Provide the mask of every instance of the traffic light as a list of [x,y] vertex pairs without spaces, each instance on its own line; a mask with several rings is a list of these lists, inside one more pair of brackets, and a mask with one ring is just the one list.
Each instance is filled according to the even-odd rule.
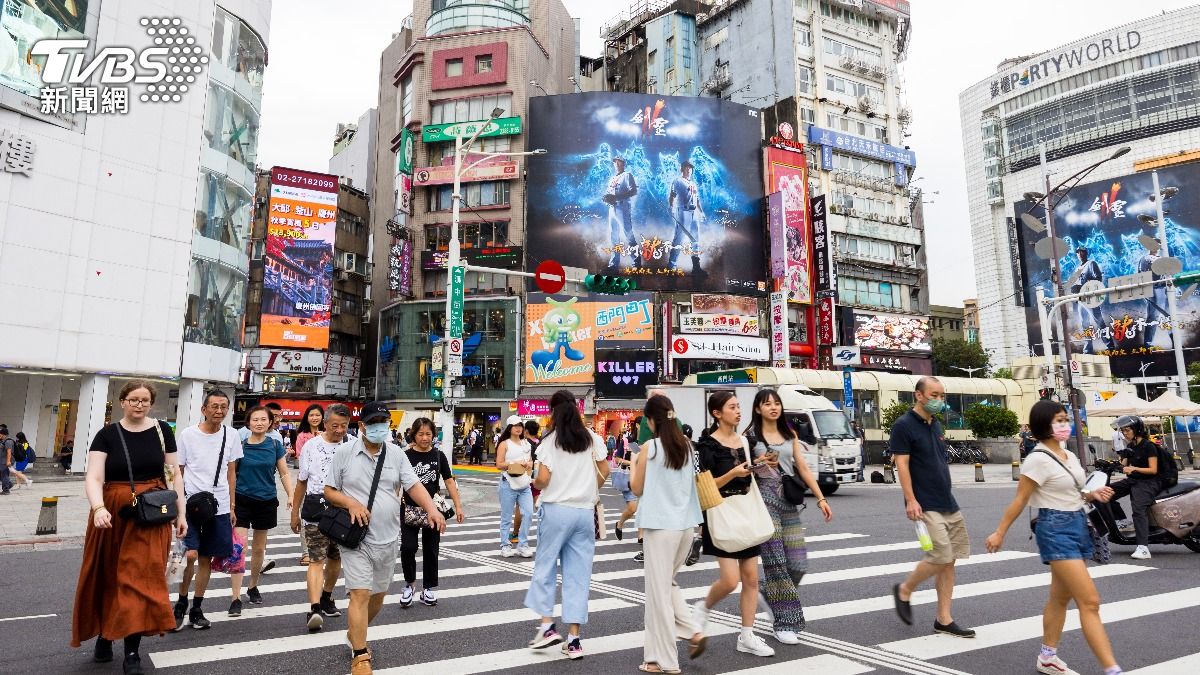
[[592,292],[605,294],[622,295],[626,294],[637,289],[636,281],[634,280],[612,275],[601,275],[587,274],[584,280],[585,287]]

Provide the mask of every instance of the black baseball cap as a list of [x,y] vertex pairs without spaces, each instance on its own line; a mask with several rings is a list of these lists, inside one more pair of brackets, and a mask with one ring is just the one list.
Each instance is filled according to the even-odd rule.
[[380,401],[373,401],[365,404],[362,408],[359,415],[360,421],[366,424],[374,422],[391,420],[390,412],[386,404]]

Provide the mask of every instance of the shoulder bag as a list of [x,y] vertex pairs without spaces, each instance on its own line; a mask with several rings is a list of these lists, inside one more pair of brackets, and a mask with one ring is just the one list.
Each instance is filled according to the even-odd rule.
[[[114,423],[125,455],[129,477],[132,500],[131,504],[134,521],[140,525],[147,526],[155,526],[168,523],[178,518],[177,500],[178,496],[174,489],[153,489],[145,491],[139,495],[136,491],[132,469],[131,458],[120,422]],[[160,446],[163,452],[165,461],[165,443],[162,439],[160,430]],[[155,421],[156,428],[159,423]]]
[[[531,477],[525,467],[511,462],[506,470],[504,478],[508,481],[509,488],[515,491],[522,491],[529,487],[532,481]],[[532,459],[532,449],[530,455]]]
[[793,474],[791,475],[781,469],[782,496],[785,501],[792,505],[802,507],[804,504],[805,492],[805,488],[795,468],[796,461],[805,461],[802,454],[800,454],[800,440],[793,438]]
[[[208,491],[201,491],[189,497],[186,503],[187,518],[197,525],[206,523],[216,517],[218,508],[218,501],[213,493]],[[224,464],[223,458],[227,435],[227,427],[222,426],[222,437],[220,450],[213,481],[213,489],[217,486]]]
[[724,499],[715,483],[715,480],[710,470],[701,470],[698,460],[698,453],[694,446],[690,449],[695,475],[695,480],[700,507],[702,511],[707,511],[723,503]]
[[[597,490],[597,500],[594,506],[594,536],[597,541],[605,540],[607,537],[607,527],[605,510],[599,495],[599,490]],[[589,461],[591,461],[595,469],[598,479],[598,485],[603,485],[604,477],[598,466],[595,465],[595,458],[589,449]]]
[[[349,510],[341,507],[329,506],[321,515],[318,524],[318,529],[341,547],[356,549],[366,536],[368,525],[359,524],[352,521]],[[369,495],[367,507],[368,513],[373,508],[373,504],[386,457],[386,443],[380,450]]]
[[[717,548],[727,552],[738,552],[760,544],[771,538],[775,531],[774,524],[762,498],[756,481],[751,480],[749,489],[745,494],[726,495],[721,505],[708,509],[706,516],[710,537]],[[747,442],[743,438],[743,451],[747,446]]]
[[[1085,503],[1088,529],[1093,547],[1092,560],[1099,564],[1108,564],[1111,559],[1111,553],[1105,534],[1107,534],[1107,525],[1102,529],[1098,527],[1095,521],[1100,519],[1097,511]],[[1051,453],[1044,450],[1034,450],[1030,454],[1034,452],[1045,454],[1062,468],[1071,478],[1081,493],[1084,487],[1061,461]],[[1038,518],[1036,516],[1030,520],[1031,531],[1036,532]]]

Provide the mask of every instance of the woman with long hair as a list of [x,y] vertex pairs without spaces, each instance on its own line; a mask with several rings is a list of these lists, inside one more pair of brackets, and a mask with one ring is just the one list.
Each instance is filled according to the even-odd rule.
[[[761,551],[758,545],[738,551],[724,551],[714,544],[706,515],[702,532],[703,552],[718,559],[720,577],[710,588],[706,598],[699,600],[694,606],[694,622],[702,633],[706,633],[709,610],[735,590],[740,582],[743,591],[739,599],[742,628],[736,646],[738,651],[761,656],[773,656],[775,651],[753,632],[757,602],[756,594],[751,590],[758,588],[758,560]],[[741,419],[740,403],[732,391],[719,391],[709,396],[707,405],[713,424],[697,445],[700,470],[710,471],[722,496],[744,494],[752,487],[751,464],[748,440],[736,431]]]
[[[125,675],[141,675],[142,671],[139,648],[142,635],[161,635],[175,628],[165,577],[172,530],[181,540],[187,533],[183,482],[177,464],[175,439],[170,426],[147,416],[155,401],[157,393],[150,383],[134,379],[123,386],[118,395],[123,414],[120,420],[99,430],[90,446],[84,492],[91,506],[73,612],[71,647],[79,647],[82,642],[97,636],[93,657],[98,662],[113,661],[112,640],[123,639]],[[178,518],[172,523],[148,526],[136,522],[132,513],[131,474],[135,493],[173,488],[177,495]]]
[[541,649],[563,642],[563,637],[556,631],[552,614],[555,603],[556,575],[561,564],[562,588],[562,620],[568,627],[568,636],[561,650],[570,660],[583,658],[579,629],[588,620],[588,598],[595,545],[595,505],[599,498],[599,487],[608,477],[607,451],[603,439],[585,427],[573,394],[561,389],[550,398],[553,431],[544,436],[538,450],[535,483],[541,491],[539,515],[539,540],[532,579],[525,600],[525,606],[541,615],[541,623],[529,645],[533,649]]
[[504,557],[519,555],[524,558],[532,557],[533,553],[528,544],[529,518],[523,518],[518,531],[517,547],[514,551],[510,538],[515,508],[519,506],[522,514],[533,513],[533,499],[531,490],[533,459],[530,444],[524,437],[525,429],[520,417],[513,415],[507,419],[502,439],[497,447],[496,465],[501,473],[498,490],[501,511],[500,534],[501,545],[500,554]]
[[[23,480],[26,486],[32,485],[33,481],[24,472],[33,460],[33,448],[28,442],[26,435],[22,432],[17,432],[15,436],[14,461],[13,465],[10,469],[10,473]],[[16,459],[17,456],[22,456],[21,461]]]
[[803,528],[798,507],[786,501],[783,496],[783,481],[799,479],[815,498],[826,522],[831,520],[832,512],[804,458],[807,446],[801,442],[784,419],[782,402],[776,390],[764,387],[754,398],[751,426],[745,433],[750,439],[752,455],[760,464],[752,469],[774,526],[773,537],[761,545],[763,572],[759,585],[760,602],[766,604],[773,617],[774,636],[783,644],[800,644],[796,633],[804,630],[805,622],[799,587],[807,568],[807,555]]
[[[414,584],[416,577],[416,554],[419,543],[422,550],[423,569],[421,603],[428,606],[437,606],[436,589],[438,584],[440,532],[432,527],[415,525],[402,517],[400,555],[405,584],[400,597],[400,606],[405,609],[411,606],[415,595]],[[452,472],[451,466],[444,453],[434,449],[433,442],[436,432],[436,427],[431,419],[422,416],[414,422],[409,432],[413,440],[411,445],[404,451],[414,471],[429,494],[431,499],[440,493],[440,482],[444,481],[454,504],[455,516],[458,523],[464,522],[465,516],[457,484]],[[405,495],[403,501],[404,514],[419,508]]]
[[[297,469],[302,465],[302,451],[305,444],[311,439],[320,435],[325,431],[324,420],[325,412],[321,405],[314,403],[307,407],[298,426],[292,453]],[[305,530],[301,529],[300,534],[302,554],[299,561],[300,565],[308,565],[310,560],[307,550]]]
[[1071,435],[1070,419],[1063,404],[1043,399],[1034,404],[1029,415],[1030,434],[1039,442],[1023,461],[1016,495],[1004,513],[996,530],[986,539],[986,548],[991,554],[1000,551],[1008,529],[1029,504],[1039,510],[1035,535],[1042,562],[1050,566],[1051,580],[1048,599],[1044,608],[1042,645],[1036,660],[1036,672],[1052,674],[1071,672],[1057,654],[1069,603],[1074,600],[1085,639],[1106,675],[1118,675],[1123,672],[1117,663],[1100,615],[1100,597],[1085,564],[1094,552],[1086,512],[1086,501],[1108,502],[1114,492],[1108,485],[1089,492],[1082,489],[1086,482],[1084,470],[1076,456],[1064,446]]
[[644,660],[639,669],[650,673],[679,673],[676,639],[689,640],[689,656],[696,659],[705,649],[706,639],[693,623],[691,611],[674,579],[691,551],[694,527],[703,521],[696,488],[692,446],[676,423],[675,411],[671,399],[662,395],[651,395],[644,406],[644,416],[655,437],[644,444],[633,466],[631,478],[631,490],[643,500],[636,517],[637,526],[642,533],[645,570]]

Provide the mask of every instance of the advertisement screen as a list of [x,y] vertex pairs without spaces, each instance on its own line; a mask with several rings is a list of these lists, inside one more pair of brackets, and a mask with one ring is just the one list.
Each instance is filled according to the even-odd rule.
[[527,242],[531,264],[548,259],[597,273],[614,273],[636,278],[641,288],[651,290],[765,291],[763,206],[760,118],[753,108],[715,98],[679,97],[623,93],[595,92],[530,98],[529,147],[547,150],[547,154],[530,158],[528,168],[529,209]]
[[862,348],[898,351],[931,351],[929,321],[927,317],[917,317],[881,314],[862,314],[855,312],[854,316],[854,344]]
[[597,396],[601,398],[644,399],[646,395],[646,386],[659,384],[658,358],[660,353],[655,349],[642,350],[598,348],[595,350],[596,368],[595,383]]
[[[1155,222],[1143,223],[1139,218],[1157,218],[1150,172],[1078,185],[1055,208],[1055,234],[1067,242],[1068,253],[1060,259],[1064,289],[1067,293],[1078,292],[1084,284],[1108,286],[1113,278],[1148,272],[1153,279],[1159,278],[1150,268],[1159,255]],[[1187,363],[1195,360],[1196,347],[1200,347],[1200,294],[1196,285],[1175,288],[1178,314],[1173,323],[1168,311],[1167,288],[1155,288],[1148,297],[1115,302],[1110,295],[1094,309],[1075,302],[1068,306],[1066,332],[1077,352],[1109,355],[1113,375],[1121,378],[1141,376],[1141,363],[1149,363],[1144,376],[1157,377],[1175,374],[1172,337],[1179,334]],[[1159,169],[1160,188],[1168,195],[1162,203],[1170,256],[1181,259],[1183,269],[1190,271],[1200,268],[1200,195],[1195,186],[1200,183],[1200,165],[1191,164]],[[1014,207],[1020,233],[1021,258],[1029,344],[1041,356],[1042,343],[1035,297],[1036,287],[1044,288],[1049,296],[1054,295],[1048,261],[1035,253],[1034,246],[1047,234],[1035,232],[1019,220],[1021,214],[1028,211],[1030,203],[1018,202]],[[1032,213],[1045,219],[1040,208]],[[1157,252],[1146,249],[1149,243]]]
[[780,260],[782,274],[771,273],[781,279],[779,290],[786,293],[788,301],[811,304],[813,299],[811,252],[811,238],[809,232],[807,169],[804,153],[771,147],[765,150],[767,194],[778,200],[780,212],[771,216],[777,218],[780,235],[778,242],[772,235],[772,260]]
[[[40,74],[44,64],[44,57],[33,57],[29,50],[42,39],[88,39],[88,10],[95,12],[96,3],[90,0],[4,0],[0,5],[0,106],[7,107],[23,112],[38,111],[40,107],[37,100],[44,85]],[[31,104],[21,105],[28,102],[27,96],[35,100]]]
[[526,383],[593,383],[597,371],[595,351],[597,347],[653,348],[655,339],[653,295],[649,293],[632,293],[619,299],[602,296],[547,295],[540,293],[530,293],[528,297],[524,362]]
[[309,349],[324,349],[328,347],[331,312],[332,283],[338,190],[338,177],[331,175],[274,167],[271,174],[271,189],[264,263],[260,341],[261,346],[303,347]]

